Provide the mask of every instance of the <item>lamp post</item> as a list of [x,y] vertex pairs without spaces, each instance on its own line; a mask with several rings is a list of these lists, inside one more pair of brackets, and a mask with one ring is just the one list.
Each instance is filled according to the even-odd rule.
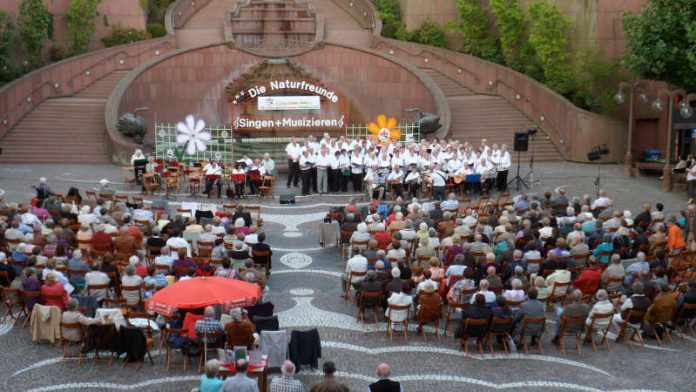
[[[664,109],[664,105],[661,100],[662,96],[667,95],[669,100],[668,105],[668,120],[666,141],[665,148],[665,164],[663,168],[663,182],[662,187],[664,192],[671,192],[671,174],[670,161],[671,163],[673,117],[675,96],[683,96],[684,98],[680,104],[682,113],[680,113],[683,117],[687,118],[693,115],[693,110],[688,103],[688,97],[695,95],[693,94],[687,95],[685,89],[675,89],[671,90],[661,89],[658,92],[657,99],[653,102],[652,107],[655,112],[660,112]],[[689,116],[689,110],[691,113]]]
[[[619,85],[619,92],[614,97],[615,102],[619,105],[625,103],[625,96],[623,92],[624,88],[629,90],[629,106],[628,133],[626,153],[624,159],[624,174],[629,177],[632,176],[632,166],[633,162],[632,149],[632,143],[635,123],[634,114],[634,103],[635,89],[640,85],[644,84],[644,80],[639,80],[632,83],[622,82]],[[647,103],[649,100],[647,93],[644,91],[640,91],[640,98],[643,103]]]

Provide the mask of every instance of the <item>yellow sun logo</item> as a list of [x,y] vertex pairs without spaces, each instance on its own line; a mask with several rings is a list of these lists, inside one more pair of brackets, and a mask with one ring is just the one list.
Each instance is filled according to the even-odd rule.
[[368,129],[370,133],[378,139],[381,143],[385,144],[392,140],[399,140],[401,136],[401,131],[395,128],[397,124],[396,118],[392,117],[387,118],[384,114],[380,114],[377,118],[377,122],[370,122],[368,125]]

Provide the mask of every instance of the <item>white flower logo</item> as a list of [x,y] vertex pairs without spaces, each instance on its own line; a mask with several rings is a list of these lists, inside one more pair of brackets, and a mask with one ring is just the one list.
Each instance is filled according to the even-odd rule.
[[194,155],[197,151],[204,152],[207,147],[206,142],[211,140],[211,134],[205,130],[205,122],[201,119],[196,120],[193,115],[188,115],[184,122],[177,123],[177,130],[179,133],[176,139],[179,145],[185,146],[188,155]]

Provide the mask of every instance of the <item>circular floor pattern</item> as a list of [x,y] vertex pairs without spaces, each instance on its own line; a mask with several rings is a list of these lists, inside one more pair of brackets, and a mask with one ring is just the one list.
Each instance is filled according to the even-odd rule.
[[305,254],[297,252],[292,252],[281,256],[280,260],[281,263],[291,268],[295,269],[299,269],[304,268],[308,266],[312,263],[312,258]]
[[283,231],[283,236],[290,238],[298,238],[303,236],[303,233],[302,233],[298,231],[285,231],[284,233]]
[[289,290],[290,294],[296,296],[309,296],[314,294],[314,290],[307,288],[297,288]]

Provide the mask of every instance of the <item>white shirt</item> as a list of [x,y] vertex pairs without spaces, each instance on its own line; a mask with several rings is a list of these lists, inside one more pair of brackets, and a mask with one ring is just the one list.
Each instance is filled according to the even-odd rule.
[[434,187],[444,187],[446,184],[446,179],[447,177],[445,173],[438,169],[439,170],[434,170],[431,179],[432,177],[432,182]]
[[511,157],[510,153],[506,151],[504,152],[501,151],[501,155],[500,155],[498,167],[498,171],[504,171],[509,169],[511,165]]
[[204,175],[208,176],[209,175],[220,175],[222,174],[222,170],[220,166],[218,165],[213,165],[209,163],[203,168],[204,174]]
[[302,155],[299,160],[300,169],[303,170],[305,170],[310,169],[313,162],[312,161],[310,158],[311,155],[305,156],[306,155]]
[[362,174],[363,170],[362,165],[363,167],[363,160],[361,156],[357,155],[353,153],[352,152],[350,160],[351,164],[351,170],[353,174]]
[[388,175],[387,180],[391,182],[394,182],[401,183],[403,177],[403,173],[400,169],[397,173],[397,171],[393,171]]
[[[388,299],[388,304],[398,306],[412,305],[413,301],[412,297],[407,294],[394,292]],[[403,322],[406,318],[407,314],[407,310],[398,310],[393,312],[389,309],[387,309],[384,316],[390,317],[391,321],[396,322]]]
[[[346,266],[346,273],[348,276],[352,272],[357,272],[361,273],[367,271],[368,263],[367,259],[361,255],[356,255],[348,260]],[[363,279],[363,277],[352,277],[351,283],[357,283]]]
[[290,160],[291,158],[294,162],[298,161],[301,154],[301,147],[300,145],[296,143],[296,144],[289,143],[286,147],[286,152],[289,157]]
[[591,209],[595,209],[598,207],[607,207],[612,203],[611,199],[610,199],[606,197],[598,197],[591,205]]
[[420,173],[416,171],[416,172],[411,171],[406,177],[405,180],[405,182],[410,182],[415,181],[419,183],[421,179],[421,175]]
[[322,154],[320,153],[316,158],[316,166],[320,169],[324,169],[328,168],[331,164],[332,157],[330,155],[326,154]]

